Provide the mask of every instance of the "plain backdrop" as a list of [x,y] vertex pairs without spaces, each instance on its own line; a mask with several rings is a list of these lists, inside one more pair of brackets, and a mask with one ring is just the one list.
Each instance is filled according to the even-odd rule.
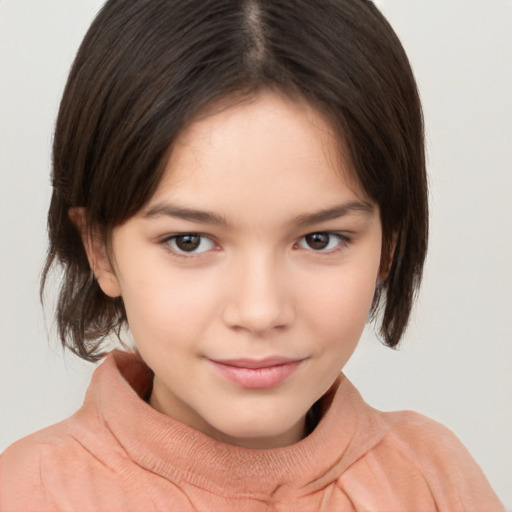
[[[431,193],[431,228],[430,249],[423,286],[409,330],[399,352],[382,347],[369,328],[345,371],[371,405],[384,410],[415,409],[451,427],[477,459],[506,507],[512,511],[512,50],[512,1],[506,0],[383,0],[377,2],[399,35],[409,55],[417,77],[425,112]],[[93,366],[63,353],[52,328],[52,309],[49,303],[44,316],[38,297],[38,280],[46,248],[45,218],[49,200],[50,147],[57,108],[69,67],[84,33],[102,2],[97,0],[0,0],[0,371],[0,451],[16,439],[69,416],[80,406]]]

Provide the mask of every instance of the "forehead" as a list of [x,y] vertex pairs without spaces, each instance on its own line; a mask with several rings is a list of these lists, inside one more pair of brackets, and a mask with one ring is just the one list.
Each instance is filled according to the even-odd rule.
[[339,203],[366,196],[353,179],[348,155],[329,124],[319,112],[303,101],[296,101],[275,92],[264,92],[235,104],[217,106],[188,126],[175,141],[161,182],[149,205],[168,199],[200,202],[203,206],[228,211],[232,208],[245,211],[253,202],[265,208],[272,206],[274,213],[314,201]]

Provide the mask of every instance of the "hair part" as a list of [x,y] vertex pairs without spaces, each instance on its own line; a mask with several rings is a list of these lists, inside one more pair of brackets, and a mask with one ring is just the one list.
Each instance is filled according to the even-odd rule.
[[105,296],[92,275],[79,231],[69,218],[69,208],[84,207],[87,227],[107,241],[114,228],[138,212],[150,200],[159,184],[174,142],[184,128],[215,103],[249,96],[268,88],[305,101],[318,110],[332,126],[342,145],[349,151],[354,177],[369,197],[379,206],[383,233],[382,267],[387,269],[385,279],[378,285],[371,313],[380,323],[379,331],[385,345],[396,347],[407,325],[415,295],[420,284],[427,247],[428,210],[422,111],[414,78],[405,53],[395,33],[372,2],[364,0],[109,0],[101,9],[82,42],[69,75],[57,119],[53,149],[53,193],[48,216],[49,248],[41,283],[42,294],[51,268],[58,262],[64,273],[57,305],[57,324],[61,342],[81,357],[92,361],[104,356],[103,341],[113,333],[118,335],[127,321],[122,299]]

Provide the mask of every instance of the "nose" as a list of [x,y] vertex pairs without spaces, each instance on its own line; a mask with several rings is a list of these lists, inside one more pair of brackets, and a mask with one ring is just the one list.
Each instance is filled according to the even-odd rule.
[[276,263],[271,257],[253,257],[244,261],[231,276],[229,297],[224,312],[224,321],[231,328],[242,329],[261,336],[275,329],[282,329],[291,325],[294,319],[294,307],[285,272]]

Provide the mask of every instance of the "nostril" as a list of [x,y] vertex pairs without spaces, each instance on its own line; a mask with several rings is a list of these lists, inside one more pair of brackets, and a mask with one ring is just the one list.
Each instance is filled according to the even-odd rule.
[[255,334],[263,334],[272,330],[283,330],[287,328],[292,324],[294,316],[293,310],[290,304],[283,300],[277,300],[262,302],[256,302],[253,297],[253,300],[245,300],[233,301],[225,308],[224,315],[224,322],[231,328],[247,330]]
[[276,261],[272,254],[253,253],[245,253],[243,259],[238,260],[238,264],[226,284],[226,300],[224,312],[224,321],[230,328],[244,329],[255,334],[261,335],[275,329],[284,330],[293,322],[294,317],[293,298],[289,289],[286,285],[285,272]]

